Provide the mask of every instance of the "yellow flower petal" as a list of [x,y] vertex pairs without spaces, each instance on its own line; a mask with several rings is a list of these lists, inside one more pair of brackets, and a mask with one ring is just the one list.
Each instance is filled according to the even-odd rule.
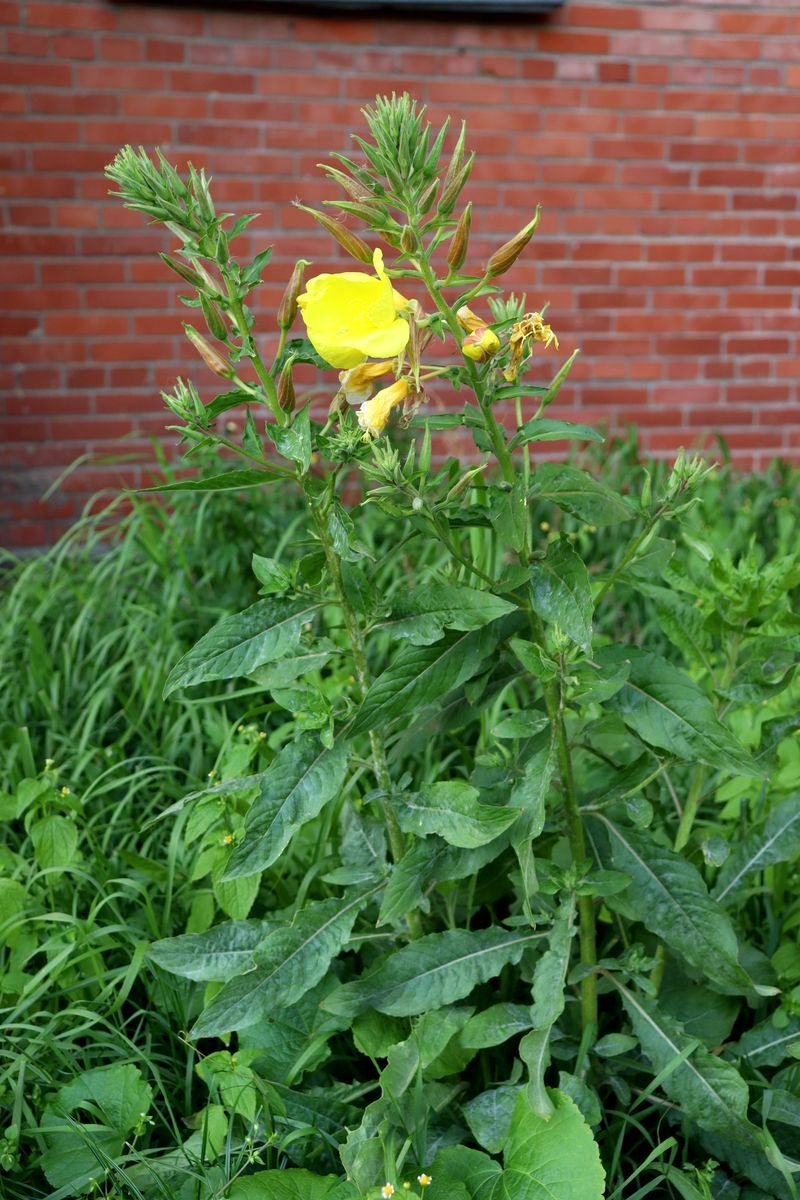
[[317,351],[330,365],[343,369],[353,368],[366,357],[394,357],[404,349],[411,333],[408,322],[396,314],[407,305],[404,298],[395,292],[385,272],[381,250],[376,250],[374,257],[376,277],[360,272],[347,272],[321,275],[309,280],[306,290],[297,300],[305,322],[309,339]]

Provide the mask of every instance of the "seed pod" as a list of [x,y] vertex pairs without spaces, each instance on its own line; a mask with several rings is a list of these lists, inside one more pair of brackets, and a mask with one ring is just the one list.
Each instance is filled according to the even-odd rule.
[[182,279],[191,286],[200,289],[204,287],[204,281],[200,274],[191,267],[176,260],[164,253],[159,253],[163,262]]
[[361,238],[350,230],[339,221],[325,213],[299,203],[295,206],[311,214],[342,247],[345,251],[358,261],[371,265],[373,260],[373,251]]
[[284,331],[288,330],[294,322],[298,310],[297,299],[303,284],[303,274],[305,269],[309,264],[308,260],[299,259],[296,263],[278,308],[277,321],[279,328]]
[[462,213],[452,238],[447,258],[447,262],[451,273],[456,273],[464,263],[467,253],[471,224],[471,201]]
[[537,205],[536,215],[530,222],[511,239],[500,247],[491,257],[486,267],[485,274],[489,277],[494,277],[502,275],[512,266],[531,239],[539,221],[540,209]]
[[227,340],[228,333],[228,329],[220,311],[217,306],[202,293],[200,296],[201,307],[209,330],[214,337],[223,342]]
[[225,378],[231,378],[234,372],[229,362],[215,349],[211,345],[204,336],[197,331],[193,326],[184,323],[184,328],[188,339],[197,350],[208,366],[213,372]]
[[289,357],[283,367],[277,381],[277,392],[279,405],[282,410],[289,414],[293,412],[296,404],[296,396],[293,381],[293,373],[294,357]]

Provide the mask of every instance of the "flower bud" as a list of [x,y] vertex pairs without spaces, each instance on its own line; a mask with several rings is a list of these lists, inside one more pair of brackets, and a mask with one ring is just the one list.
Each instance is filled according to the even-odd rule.
[[309,264],[308,260],[299,259],[296,263],[278,308],[277,317],[277,322],[280,329],[286,331],[292,326],[298,310],[297,299],[302,287],[304,270]]
[[184,323],[184,329],[188,339],[204,360],[207,366],[215,373],[225,378],[230,378],[234,375],[234,371],[230,363],[215,349],[211,345],[204,336],[197,331],[193,326]]
[[438,178],[434,178],[422,194],[419,201],[418,212],[423,215],[429,210],[435,198],[440,182]]
[[223,342],[227,340],[228,330],[219,308],[201,292],[200,299],[201,307],[209,330],[214,337]]
[[358,261],[371,265],[373,261],[373,250],[357,235],[336,219],[327,214],[297,202],[295,206],[312,215],[317,222],[340,244],[345,251]]
[[452,211],[456,202],[470,175],[475,156],[473,152],[458,173],[450,181],[446,180],[443,186],[442,193],[439,201],[438,210],[441,215],[448,216]]
[[284,364],[277,381],[277,393],[279,405],[284,412],[291,414],[294,410],[296,402],[296,396],[293,381],[293,372],[294,358],[290,356]]
[[328,177],[339,184],[355,202],[368,203],[374,200],[373,194],[360,182],[337,168],[327,165],[320,164]]
[[406,225],[402,231],[400,239],[400,246],[403,251],[408,254],[414,254],[418,249],[418,241],[415,232],[410,226]]
[[500,342],[496,334],[485,325],[472,331],[463,342],[461,348],[465,356],[476,362],[483,362],[497,353],[500,347]]
[[452,238],[447,258],[447,262],[451,273],[456,273],[462,266],[465,260],[467,252],[471,225],[471,202],[466,206],[461,215]]
[[530,222],[511,239],[500,247],[491,257],[486,267],[485,276],[492,277],[502,275],[512,266],[532,237],[538,223],[541,208],[537,207],[536,215]]
[[204,287],[204,281],[201,275],[190,266],[172,258],[168,255],[164,253],[160,253],[161,260],[183,280],[191,286],[200,289]]

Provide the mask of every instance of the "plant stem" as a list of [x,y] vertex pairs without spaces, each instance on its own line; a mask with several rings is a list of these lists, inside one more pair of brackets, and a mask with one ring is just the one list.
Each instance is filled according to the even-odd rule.
[[227,274],[223,273],[228,293],[231,314],[241,338],[245,355],[249,358],[264,389],[269,406],[277,423],[281,425],[286,425],[286,415],[280,407],[275,381],[263,361],[252,336],[241,301],[236,298],[234,282]]

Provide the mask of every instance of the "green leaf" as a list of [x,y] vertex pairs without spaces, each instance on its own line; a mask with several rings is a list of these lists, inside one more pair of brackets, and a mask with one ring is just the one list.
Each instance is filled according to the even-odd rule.
[[340,1179],[336,1176],[318,1176],[307,1170],[298,1168],[260,1171],[246,1177],[235,1179],[226,1190],[227,1200],[356,1200],[358,1193],[354,1184]]
[[553,1116],[553,1106],[544,1084],[544,1072],[549,1063],[549,1042],[551,1029],[563,1012],[565,1004],[565,988],[574,931],[575,900],[571,897],[562,903],[548,937],[548,948],[537,961],[532,983],[534,1000],[531,1012],[532,1031],[524,1036],[520,1044],[519,1055],[529,1068],[528,1101],[533,1111],[547,1121]]
[[586,653],[591,650],[593,605],[588,573],[585,565],[565,537],[549,545],[546,557],[531,566],[530,585],[531,604],[535,612],[545,621],[558,626],[568,637]]
[[697,1122],[703,1129],[745,1144],[758,1144],[758,1133],[748,1122],[747,1114],[749,1095],[747,1084],[731,1064],[712,1054],[682,1031],[681,1027],[650,1001],[617,984],[622,994],[622,999],[642,1048],[659,1076],[664,1092],[678,1104],[683,1114]]
[[607,819],[595,815],[608,833],[611,861],[605,864],[628,875],[632,882],[618,897],[630,912],[690,965],[721,987],[735,993],[746,993],[754,987],[753,982],[738,962],[739,949],[734,928],[726,911],[710,897],[702,877],[693,864],[679,854],[655,841],[647,832],[619,827]]
[[502,1002],[474,1015],[467,1023],[461,1035],[462,1044],[467,1048],[482,1049],[501,1044],[510,1038],[531,1029],[531,1011],[529,1006],[507,1002]]
[[57,868],[62,869],[68,866],[74,859],[78,840],[78,832],[75,823],[58,814],[50,814],[35,822],[30,829],[30,834],[38,864],[42,869]]
[[148,948],[148,955],[158,966],[171,973],[191,980],[225,982],[252,969],[255,964],[253,955],[256,948],[274,926],[274,921],[249,920],[224,923],[198,934],[191,933],[156,941]]
[[479,804],[479,790],[464,782],[456,780],[432,784],[415,795],[405,795],[395,799],[395,809],[402,831],[419,835],[436,833],[451,845],[466,848],[474,848],[488,843],[505,831],[519,817],[519,809]]
[[394,1016],[410,1016],[449,1004],[466,997],[475,986],[497,976],[505,965],[519,962],[524,950],[543,937],[542,933],[516,933],[495,927],[476,931],[454,930],[427,935],[411,943],[384,960],[369,974],[334,991],[323,1003],[324,1009],[343,1016],[354,1016],[371,1007]]
[[317,352],[307,338],[295,338],[288,340],[280,357],[275,364],[275,372],[276,378],[287,359],[291,357],[297,362],[311,364],[327,371],[330,370],[330,366]]
[[[104,1170],[92,1145],[113,1160],[120,1158],[127,1138],[152,1104],[152,1092],[135,1066],[127,1064],[98,1068],[82,1072],[57,1092],[52,1104],[43,1116],[42,1125],[47,1148],[40,1158],[41,1167],[52,1187],[70,1189],[71,1195],[82,1190],[92,1177],[102,1178]],[[79,1110],[91,1117],[95,1124],[70,1124],[67,1117]]]
[[267,425],[267,431],[277,450],[282,456],[295,462],[304,474],[309,470],[312,449],[310,415],[308,405],[297,411],[292,420],[292,425],[282,427],[274,424]]
[[320,602],[303,599],[278,599],[270,597],[258,601],[242,612],[222,618],[170,671],[163,693],[165,698],[178,689],[213,680],[228,679],[248,674],[265,663],[277,660],[298,644],[304,626],[321,607]]
[[597,1145],[590,1129],[574,1102],[562,1092],[552,1089],[548,1092],[554,1113],[548,1121],[535,1114],[528,1103],[524,1090],[518,1095],[505,1148],[503,1168],[488,1156],[462,1147],[449,1147],[439,1153],[431,1169],[432,1178],[449,1177],[465,1184],[474,1200],[603,1200],[605,1176]]
[[510,490],[493,489],[490,513],[491,522],[502,544],[518,553],[523,550],[526,542],[529,519],[528,515],[527,498],[523,490],[521,479],[517,479]]
[[356,895],[310,903],[296,915],[291,925],[272,930],[254,952],[256,968],[227,982],[197,1021],[191,1035],[196,1038],[213,1036],[246,1027],[260,1020],[269,1010],[290,1007],[319,982],[328,971],[330,963],[348,941],[355,919],[379,888],[374,886]]
[[13,923],[15,918],[23,912],[28,902],[27,892],[23,884],[16,880],[8,878],[0,878],[0,945],[15,945],[21,933],[21,926]]
[[321,812],[325,805],[339,793],[345,778],[348,762],[346,742],[339,738],[330,749],[323,746],[316,734],[307,733],[282,748],[265,772],[252,778],[259,790],[246,815],[243,840],[235,849],[224,872],[223,879],[230,880],[260,872],[273,864],[289,843],[295,832]]
[[492,737],[502,740],[507,739],[521,740],[533,737],[547,727],[549,720],[545,714],[535,710],[517,710],[500,719],[491,729]]
[[260,883],[260,875],[251,875],[246,878],[237,878],[229,880],[221,877],[214,872],[212,887],[214,896],[224,914],[234,920],[243,920],[247,917],[259,891]]
[[520,1086],[503,1086],[483,1092],[462,1106],[463,1113],[469,1127],[479,1145],[490,1153],[500,1153],[508,1138],[520,1091]]
[[595,428],[586,425],[545,418],[537,418],[526,422],[516,431],[509,444],[510,450],[529,443],[543,441],[581,440],[602,443],[605,439]]
[[515,606],[490,592],[462,586],[433,583],[407,589],[393,604],[391,614],[379,627],[387,630],[395,637],[407,640],[416,645],[428,645],[437,640],[445,627],[466,631],[477,629],[513,611]]
[[164,483],[141,489],[142,492],[210,492],[245,489],[258,486],[273,481],[284,473],[266,464],[263,468],[247,468],[230,470],[214,476],[197,477]]
[[761,829],[748,835],[744,840],[738,843],[722,867],[712,894],[719,901],[731,901],[749,875],[777,863],[790,861],[800,854],[800,797],[792,797],[774,805]]
[[244,403],[253,403],[255,398],[251,392],[241,389],[235,389],[229,392],[219,395],[206,406],[206,418],[210,421],[214,420],[223,413]]
[[350,730],[352,736],[374,729],[401,715],[409,714],[421,707],[431,704],[478,673],[484,660],[492,653],[506,632],[494,624],[475,631],[449,635],[432,645],[419,647],[412,645],[402,647],[385,671],[372,683]]
[[800,1047],[800,1017],[789,1016],[785,1025],[776,1025],[771,1017],[746,1031],[733,1049],[734,1053],[755,1067],[778,1066],[789,1057],[794,1057],[793,1048]]
[[630,502],[607,486],[578,468],[551,463],[537,464],[529,495],[534,499],[551,502],[563,510],[583,521],[598,526],[611,525],[630,520],[637,516],[636,510]]
[[689,762],[697,761],[738,774],[760,779],[762,773],[735,737],[717,717],[712,704],[689,677],[661,656],[631,647],[611,647],[599,652],[596,657],[600,666],[630,664],[629,677],[609,700],[609,705],[643,741]]

